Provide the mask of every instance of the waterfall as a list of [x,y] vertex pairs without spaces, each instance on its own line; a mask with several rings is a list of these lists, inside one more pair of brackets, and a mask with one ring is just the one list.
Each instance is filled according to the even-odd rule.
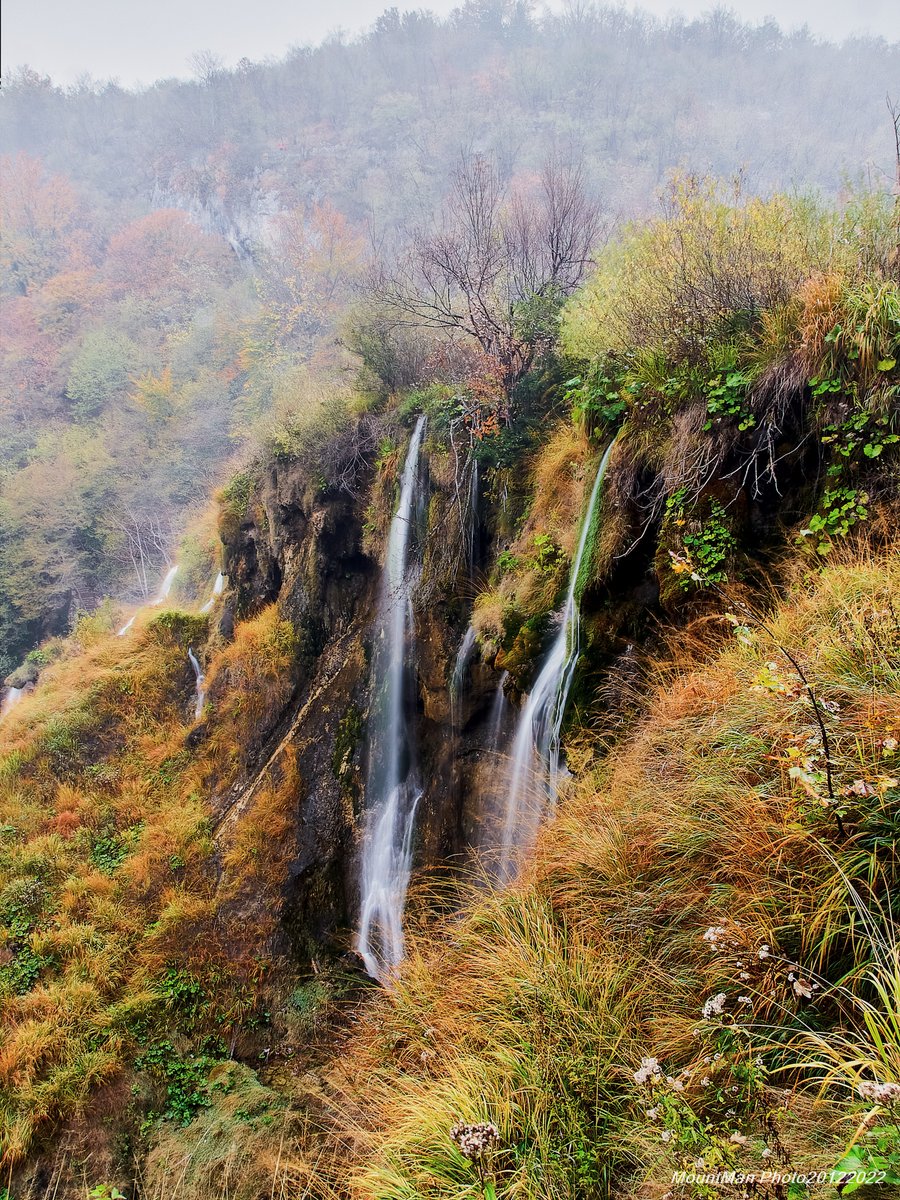
[[470,581],[474,579],[476,560],[476,548],[478,525],[479,472],[477,458],[472,454],[469,494],[466,517],[468,522],[468,527],[466,533],[466,544],[467,564]]
[[213,590],[209,600],[200,608],[200,614],[205,614],[211,611],[217,598],[221,595],[224,589],[225,580],[225,576],[220,570],[215,580]]
[[508,705],[505,688],[509,675],[508,671],[504,671],[501,675],[491,708],[487,725],[486,749],[493,755],[499,754],[500,743],[504,719]]
[[196,683],[195,688],[195,708],[194,715],[196,721],[202,717],[206,694],[205,687],[205,675],[191,646],[188,651],[188,656],[191,664],[194,671]]
[[513,876],[520,854],[532,846],[545,810],[555,802],[559,779],[561,730],[573,677],[580,651],[580,620],[577,600],[578,582],[603,479],[612,449],[612,442],[600,461],[571,568],[568,589],[557,632],[545,662],[521,711],[512,747],[508,788],[499,863],[499,877],[505,882]]
[[[156,598],[152,603],[153,607],[163,604],[169,597],[175,576],[178,570],[178,564],[170,566],[161,584],[160,590]],[[139,610],[137,610],[131,617],[117,632],[117,636],[121,637],[128,633],[133,625]]]
[[26,689],[24,688],[17,688],[10,686],[6,690],[0,705],[0,718],[5,717],[10,710],[15,706],[22,697]]
[[159,594],[153,602],[154,606],[160,605],[168,599],[178,569],[178,563],[170,567],[162,582]]
[[451,677],[449,690],[450,694],[451,723],[454,730],[458,729],[460,724],[460,709],[459,702],[470,664],[474,654],[476,643],[476,632],[473,626],[469,625],[460,645]]
[[418,468],[425,423],[424,415],[418,418],[403,467],[399,504],[389,530],[377,620],[372,669],[372,700],[368,724],[369,766],[366,790],[367,816],[362,852],[361,909],[357,946],[369,974],[383,982],[388,980],[403,958],[403,913],[411,869],[416,810],[422,793],[415,765],[412,731],[406,718],[413,636],[411,596],[416,572],[408,566],[409,536],[417,499]]

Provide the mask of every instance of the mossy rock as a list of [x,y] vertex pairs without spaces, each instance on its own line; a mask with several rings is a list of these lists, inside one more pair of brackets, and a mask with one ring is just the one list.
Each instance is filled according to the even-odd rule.
[[164,610],[147,625],[148,632],[161,645],[178,646],[186,652],[189,647],[203,643],[207,638],[209,623],[207,615],[190,614],[177,610]]

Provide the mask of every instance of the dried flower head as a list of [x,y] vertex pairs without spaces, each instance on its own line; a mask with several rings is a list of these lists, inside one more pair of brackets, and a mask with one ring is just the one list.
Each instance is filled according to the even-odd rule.
[[477,1161],[496,1146],[500,1140],[499,1130],[491,1121],[472,1124],[457,1123],[450,1129],[450,1138],[455,1142],[463,1156],[472,1161]]
[[858,1085],[857,1090],[861,1098],[873,1101],[876,1103],[890,1106],[900,1101],[900,1083],[871,1081],[863,1081]]

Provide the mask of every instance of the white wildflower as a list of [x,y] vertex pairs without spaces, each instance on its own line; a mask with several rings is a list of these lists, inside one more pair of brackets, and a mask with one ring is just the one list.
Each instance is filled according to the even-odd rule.
[[744,1146],[748,1144],[748,1137],[738,1132],[734,1132],[729,1139],[729,1141],[737,1145]]
[[723,1014],[727,998],[726,993],[719,993],[708,999],[704,1004],[702,1009],[703,1017],[708,1020],[714,1016],[718,1016]]
[[648,1082],[655,1077],[660,1075],[662,1071],[658,1061],[655,1057],[646,1057],[642,1059],[638,1070],[634,1072],[634,1079],[637,1084],[642,1085]]
[[769,957],[771,952],[769,944],[763,944],[760,948],[758,952],[758,957],[761,961]]
[[661,1139],[665,1142],[669,1142],[672,1138],[673,1134],[672,1131],[667,1130],[663,1130],[660,1135]]

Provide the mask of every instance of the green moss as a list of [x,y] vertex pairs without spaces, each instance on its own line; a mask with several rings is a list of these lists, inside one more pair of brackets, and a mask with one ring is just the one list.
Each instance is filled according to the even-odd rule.
[[190,647],[203,643],[206,639],[208,628],[208,616],[191,614],[175,610],[166,610],[161,613],[148,624],[147,629],[161,645],[176,645],[186,651]]
[[331,760],[332,771],[344,790],[351,789],[352,771],[352,760],[363,733],[363,716],[357,705],[351,703],[340,720],[336,734]]

